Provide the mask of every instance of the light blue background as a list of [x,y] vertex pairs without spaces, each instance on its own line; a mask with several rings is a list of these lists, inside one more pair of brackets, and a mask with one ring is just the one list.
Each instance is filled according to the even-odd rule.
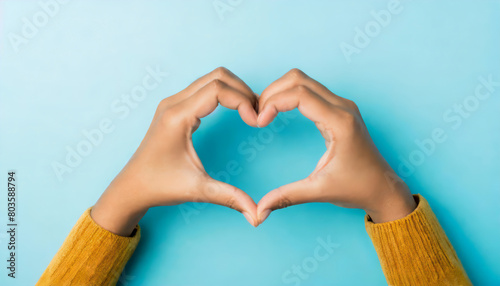
[[[444,129],[448,137],[406,180],[414,193],[421,193],[427,198],[441,222],[473,282],[478,285],[499,285],[500,217],[498,206],[500,195],[500,90],[496,90],[456,129],[442,118],[445,112],[474,93],[480,75],[500,81],[500,1],[424,1],[402,2],[403,12],[393,16],[390,23],[348,62],[339,47],[343,41],[352,45],[356,27],[363,29],[373,18],[369,11],[387,9],[387,1],[231,1],[234,7],[220,18],[211,1],[69,1],[16,54],[9,40],[9,33],[21,34],[23,16],[29,19],[42,8],[34,1],[1,1],[0,94],[0,185],[4,186],[8,169],[18,171],[18,279],[9,279],[2,261],[0,285],[31,285],[36,282],[82,212],[94,203],[112,179],[132,155],[146,131],[158,102],[218,66],[225,66],[241,77],[258,93],[292,67],[300,68],[341,96],[354,100],[358,104],[375,142],[394,168],[416,148],[414,141],[428,138],[436,127]],[[185,220],[178,206],[152,209],[141,222],[143,238],[120,281],[121,285],[281,285],[283,273],[313,255],[319,237],[325,239],[329,236],[339,246],[301,285],[386,285],[373,245],[364,228],[362,211],[341,208],[325,204],[307,204],[275,212],[257,229],[251,227],[238,212],[219,206],[207,206]],[[278,186],[308,176],[324,150],[323,140],[313,124],[300,116],[294,119],[251,161],[237,151],[237,146],[260,131],[244,124],[235,112],[221,109],[205,119],[194,137],[196,147],[207,171],[222,172],[228,161],[235,160],[242,168],[241,174],[230,177],[230,183],[245,190],[257,201],[268,191]],[[67,146],[74,147],[83,140],[82,130],[96,128],[102,118],[111,118],[115,127],[81,164],[59,182],[51,166],[54,160],[63,164]],[[110,109],[111,103],[142,82],[147,66],[158,67],[170,75],[122,120]],[[0,261],[7,259],[5,228],[6,191],[2,189],[0,198],[1,210]],[[198,205],[186,204],[192,212]]]

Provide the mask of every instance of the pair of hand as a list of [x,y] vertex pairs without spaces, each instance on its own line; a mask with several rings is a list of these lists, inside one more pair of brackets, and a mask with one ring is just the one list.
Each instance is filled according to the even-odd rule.
[[[267,218],[271,211],[297,204],[312,202],[326,202],[344,207],[364,209],[374,222],[385,222],[401,218],[412,212],[416,206],[409,190],[381,155],[371,139],[357,107],[352,101],[337,96],[324,86],[297,69],[293,69],[267,87],[259,97],[240,79],[225,68],[218,68],[194,82],[184,90],[161,101],[157,109],[149,129],[139,147],[128,163],[103,194],[92,210],[91,216],[99,225],[119,235],[129,235],[142,217],[150,207],[173,205],[189,202],[207,202],[226,206],[241,212],[253,226],[258,226]],[[324,137],[327,149],[314,170],[307,178],[278,188],[265,195],[257,205],[248,194],[234,186],[212,179],[206,172],[193,147],[192,135],[199,126],[201,118],[213,112],[218,104],[238,111],[243,121],[252,127],[266,127],[278,114],[298,108],[303,115],[313,121]]]

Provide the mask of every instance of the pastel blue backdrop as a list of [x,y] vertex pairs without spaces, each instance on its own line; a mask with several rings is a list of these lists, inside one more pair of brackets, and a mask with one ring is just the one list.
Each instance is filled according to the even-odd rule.
[[[158,102],[219,65],[231,69],[258,93],[291,68],[300,68],[339,95],[357,102],[375,142],[394,169],[407,160],[413,167],[402,175],[414,193],[422,193],[429,201],[475,285],[500,285],[500,227],[498,205],[500,198],[500,88],[494,84],[500,82],[500,1],[403,1],[398,4],[388,0],[368,1],[66,1],[0,1],[1,22],[0,73],[0,156],[1,184],[0,285],[34,285],[82,212],[93,204],[134,152],[145,133]],[[383,272],[363,223],[364,212],[325,204],[300,205],[275,212],[258,228],[251,227],[240,214],[222,206],[190,204],[152,209],[141,222],[143,239],[120,279],[119,285],[386,285]],[[325,149],[322,138],[312,123],[300,116],[289,119],[279,132],[264,131],[246,126],[234,111],[219,109],[203,121],[193,140],[207,171],[248,192],[256,201],[273,188],[308,176]],[[18,171],[18,258],[17,279],[6,277],[6,183],[8,170]],[[98,128],[101,120],[110,121],[113,127],[80,161],[59,179],[53,165],[66,164],[67,148],[89,147],[83,132]],[[152,72],[147,68],[167,73],[139,100],[132,101],[133,108],[122,101],[122,95],[141,91],[143,78]],[[425,154],[414,141],[426,141],[438,127],[447,139]],[[330,240],[337,246],[325,261],[315,261],[314,251],[320,244],[317,239]],[[307,270],[302,278],[288,272],[295,264]],[[228,162],[237,166],[238,172],[226,176]],[[251,136],[257,137],[260,150],[250,144]],[[480,100],[475,93],[477,85],[482,93]]]

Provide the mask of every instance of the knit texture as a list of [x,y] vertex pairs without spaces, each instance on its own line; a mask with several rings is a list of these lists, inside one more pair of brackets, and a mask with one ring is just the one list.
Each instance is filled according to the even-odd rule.
[[114,285],[116,284],[125,265],[133,253],[140,239],[140,229],[138,225],[131,237],[123,237],[112,233],[104,229],[95,223],[91,217],[89,208],[80,218],[69,234],[65,241],[41,277],[36,285]]
[[[379,257],[388,285],[472,285],[459,260],[454,250],[426,200],[420,195],[414,196],[418,206],[412,213],[401,219],[391,222],[376,224],[367,216],[365,220],[366,229],[372,240]],[[124,237],[116,235],[104,229],[95,223],[90,216],[90,208],[81,217],[71,231],[64,243],[47,268],[36,285],[115,285],[119,279],[121,272],[134,251],[140,239],[140,229],[137,225],[135,233],[130,237]]]
[[426,200],[420,195],[413,195],[418,206],[411,214],[399,220],[383,223],[373,223],[369,216],[365,217],[366,230],[371,238],[379,257],[383,271],[389,285],[472,285],[451,244]]

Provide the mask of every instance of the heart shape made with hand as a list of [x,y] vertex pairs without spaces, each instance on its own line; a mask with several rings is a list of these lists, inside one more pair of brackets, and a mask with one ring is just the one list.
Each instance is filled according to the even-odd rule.
[[[246,98],[247,102],[223,96],[224,92],[233,92],[251,89],[227,69],[221,68],[217,73],[217,82],[219,86],[215,88],[220,95],[219,102],[229,108],[237,109],[242,119],[250,126],[259,127],[266,127],[275,119],[279,112],[286,112],[296,108],[306,117],[315,123],[324,138],[327,149],[314,170],[307,178],[282,186],[267,193],[256,205],[246,193],[237,189],[227,202],[221,204],[241,211],[252,225],[257,226],[263,222],[272,211],[293,205],[312,202],[326,202],[344,207],[365,209],[377,221],[387,220],[387,215],[378,210],[382,202],[396,202],[409,191],[406,185],[395,173],[378,151],[369,134],[356,104],[350,100],[338,96],[298,69],[293,69],[267,87],[260,96],[252,92],[253,98]],[[403,199],[403,203],[394,203],[394,212],[405,213],[407,205],[414,203]],[[217,190],[216,186],[211,191]]]
[[[182,204],[186,202],[205,202],[227,206],[241,212],[253,226],[259,226],[272,211],[293,205],[312,202],[326,202],[345,207],[365,209],[373,221],[381,222],[404,216],[414,209],[415,203],[405,183],[400,179],[378,151],[370,136],[357,107],[352,101],[338,96],[327,88],[298,69],[293,69],[272,83],[258,96],[242,80],[225,68],[218,68],[195,81],[185,89],[161,101],[146,134],[139,147],[122,171],[118,174],[93,208],[93,217],[103,217],[99,222],[117,233],[127,234],[150,207]],[[199,126],[202,118],[214,111],[219,104],[230,109],[237,110],[243,121],[252,127],[264,127],[269,125],[279,113],[297,109],[307,118],[314,122],[324,138],[327,149],[310,175],[306,178],[277,188],[269,192],[256,204],[250,196],[240,189],[212,178],[207,174],[193,146],[192,136]],[[127,214],[115,219],[105,211],[118,207],[126,210]],[[114,223],[125,217],[131,217],[122,229]]]

